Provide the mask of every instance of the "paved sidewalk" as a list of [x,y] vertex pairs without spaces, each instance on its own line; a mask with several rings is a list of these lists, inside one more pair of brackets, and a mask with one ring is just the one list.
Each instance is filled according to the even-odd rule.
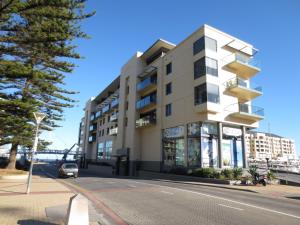
[[[26,188],[26,180],[0,180],[0,225],[14,225],[18,224],[23,225],[59,225],[64,224],[70,197],[74,196],[74,193],[64,185],[54,179],[46,177],[42,174],[34,175],[32,181],[31,192],[29,195],[25,194]],[[90,225],[101,224],[97,222],[100,215],[98,214],[93,205],[89,202]]]

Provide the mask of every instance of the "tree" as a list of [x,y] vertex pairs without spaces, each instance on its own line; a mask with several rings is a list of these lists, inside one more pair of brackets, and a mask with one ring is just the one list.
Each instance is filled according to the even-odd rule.
[[33,114],[34,111],[40,111],[46,113],[46,118],[40,126],[40,130],[50,130],[58,126],[58,121],[62,120],[64,108],[73,106],[74,100],[67,96],[77,93],[63,88],[65,75],[72,72],[75,65],[70,59],[79,59],[80,55],[75,52],[76,46],[71,43],[78,38],[87,38],[86,34],[81,31],[80,24],[81,21],[93,15],[94,13],[87,14],[83,12],[85,0],[6,0],[6,6],[0,9],[0,115],[1,135],[0,144],[11,144],[10,158],[8,168],[15,168],[16,154],[19,146],[31,147],[33,140],[35,130]]

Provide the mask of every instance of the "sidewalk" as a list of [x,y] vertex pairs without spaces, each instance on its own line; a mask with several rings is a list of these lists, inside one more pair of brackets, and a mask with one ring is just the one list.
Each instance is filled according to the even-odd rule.
[[[59,225],[64,224],[65,218],[70,197],[74,195],[72,191],[54,179],[46,177],[42,175],[34,175],[32,181],[31,192],[29,195],[25,194],[26,188],[26,180],[0,180],[0,225],[14,225],[18,224],[23,225]],[[97,216],[94,207],[89,203],[90,224],[99,224],[96,219]]]
[[278,197],[282,197],[300,200],[300,187],[294,186],[274,184],[273,185],[261,186],[234,185],[224,184],[206,183],[198,181],[192,181],[193,178],[189,176],[178,175],[162,173],[158,173],[145,171],[141,171],[139,175],[139,179],[144,179],[159,180],[169,182],[175,182],[203,186],[207,186],[219,188],[223,188],[236,190],[254,192],[262,194],[267,196]]

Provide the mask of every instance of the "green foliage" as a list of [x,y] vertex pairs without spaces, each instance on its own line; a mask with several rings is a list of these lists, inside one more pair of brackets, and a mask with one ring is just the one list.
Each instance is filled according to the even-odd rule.
[[231,169],[223,169],[221,172],[222,175],[227,179],[232,180],[233,178],[233,170]]
[[233,178],[237,180],[239,180],[241,177],[243,173],[243,169],[241,168],[234,168],[233,171]]
[[272,170],[270,170],[269,172],[268,170],[267,176],[268,180],[270,180],[271,181],[276,179],[277,178]]
[[75,65],[71,60],[80,58],[79,54],[75,52],[76,47],[72,42],[78,38],[87,38],[87,35],[81,31],[80,22],[93,15],[83,13],[85,0],[2,0],[0,8],[0,126],[0,145],[4,144],[11,143],[13,147],[11,151],[15,152],[18,146],[22,146],[31,148],[35,131],[33,112],[38,111],[43,112],[47,115],[40,127],[41,130],[51,130],[59,125],[59,121],[63,120],[63,114],[64,108],[72,107],[75,101],[68,96],[77,93],[63,88],[65,75],[73,71]]
[[216,175],[217,177],[217,173],[215,169],[213,168],[197,168],[193,170],[193,175],[196,176],[202,177],[205,178],[215,178]]
[[248,171],[252,177],[253,178],[254,178],[256,173],[257,173],[258,167],[256,165],[253,165],[249,166],[249,167]]

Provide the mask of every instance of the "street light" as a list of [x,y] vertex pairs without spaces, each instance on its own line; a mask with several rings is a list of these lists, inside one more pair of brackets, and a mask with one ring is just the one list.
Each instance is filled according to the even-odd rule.
[[45,118],[46,114],[39,112],[35,112],[33,113],[36,121],[36,130],[34,143],[31,156],[30,168],[27,183],[27,187],[26,194],[29,194],[30,192],[31,180],[32,176],[33,164],[34,155],[37,149],[38,143],[38,134],[39,126],[42,120]]

